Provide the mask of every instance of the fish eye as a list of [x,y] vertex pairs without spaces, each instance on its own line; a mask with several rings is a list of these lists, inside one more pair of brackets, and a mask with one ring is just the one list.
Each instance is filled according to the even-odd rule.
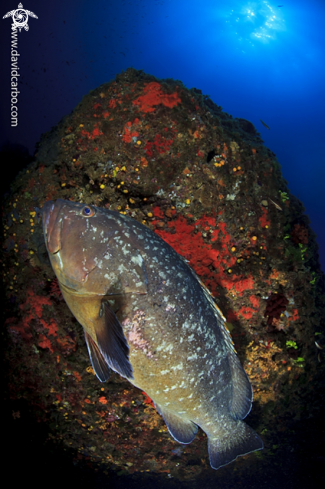
[[95,215],[95,211],[92,207],[88,206],[84,206],[82,209],[81,214],[85,217],[91,217]]

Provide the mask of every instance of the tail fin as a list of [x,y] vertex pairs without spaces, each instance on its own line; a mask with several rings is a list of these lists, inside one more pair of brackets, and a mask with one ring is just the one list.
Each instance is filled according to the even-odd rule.
[[237,457],[245,455],[256,450],[259,450],[264,448],[263,442],[256,432],[242,421],[237,421],[235,426],[227,435],[220,438],[208,436],[208,447],[211,467],[217,469],[235,460]]

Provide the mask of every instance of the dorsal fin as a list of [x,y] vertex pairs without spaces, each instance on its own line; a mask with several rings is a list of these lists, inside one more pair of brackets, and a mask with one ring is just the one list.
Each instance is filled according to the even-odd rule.
[[236,354],[230,333],[226,327],[226,320],[208,289],[194,271],[190,268],[191,272],[196,278],[202,287],[205,296],[212,307],[226,346],[228,362],[231,370],[232,384],[232,390],[233,394],[229,409],[234,419],[243,419],[247,416],[251,409],[253,395],[251,385],[246,373],[243,368]]
[[227,355],[231,371],[232,381],[232,398],[229,410],[234,419],[244,419],[249,413],[251,409],[252,405],[253,394],[251,385],[247,375],[242,366],[239,360],[234,352],[230,351]]

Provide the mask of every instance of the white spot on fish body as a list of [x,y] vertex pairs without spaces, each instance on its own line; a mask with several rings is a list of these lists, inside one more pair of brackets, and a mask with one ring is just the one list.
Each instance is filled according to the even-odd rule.
[[172,370],[182,370],[183,368],[183,363],[181,363],[177,365],[171,367]]
[[194,352],[193,354],[187,357],[187,359],[191,361],[198,358],[197,354]]
[[126,255],[130,253],[131,253],[131,251],[126,249],[126,248],[130,246],[127,244],[125,244],[122,249],[124,255]]
[[126,271],[127,271],[126,267],[122,264],[116,269],[121,273],[122,273]]
[[141,255],[135,255],[137,256],[132,256],[131,261],[131,262],[140,266],[141,267],[143,263],[143,259]]
[[163,340],[160,345],[157,346],[156,350],[159,351],[164,350],[166,344],[167,343]]
[[190,324],[186,321],[182,324],[182,328],[184,329],[188,329],[190,326]]
[[161,375],[165,375],[169,373],[171,371],[169,370],[163,370],[159,373],[161,373]]

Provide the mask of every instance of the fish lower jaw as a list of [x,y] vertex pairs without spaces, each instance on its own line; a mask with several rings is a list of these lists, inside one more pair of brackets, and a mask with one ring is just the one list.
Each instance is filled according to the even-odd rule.
[[75,295],[79,297],[88,297],[88,298],[92,296],[94,297],[103,296],[103,294],[96,293],[92,293],[87,291],[80,290],[80,288],[74,288],[76,287],[80,287],[79,283],[76,284],[75,287],[71,287],[71,285],[67,285],[60,280],[59,279],[59,283],[61,288],[62,289],[70,294]]

